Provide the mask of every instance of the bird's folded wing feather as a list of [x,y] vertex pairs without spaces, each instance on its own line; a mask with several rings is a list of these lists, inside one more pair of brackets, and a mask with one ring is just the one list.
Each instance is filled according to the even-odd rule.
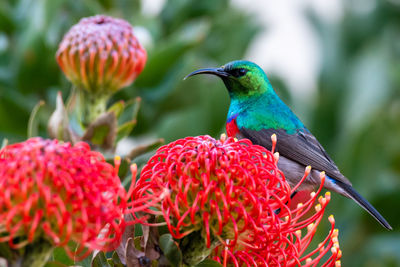
[[240,128],[240,132],[243,137],[249,139],[254,143],[265,147],[270,150],[272,146],[271,135],[275,133],[277,137],[276,151],[278,151],[280,155],[306,166],[310,165],[314,169],[321,171],[325,171],[328,176],[351,186],[351,182],[344,176],[340,172],[338,168],[317,140],[308,130],[300,131],[294,134],[288,134],[284,129],[272,129],[252,130],[244,128]]

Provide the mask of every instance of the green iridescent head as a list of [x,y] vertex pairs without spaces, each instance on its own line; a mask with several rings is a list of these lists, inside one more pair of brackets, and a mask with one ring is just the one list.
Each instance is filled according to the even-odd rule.
[[188,77],[199,74],[210,74],[215,75],[221,78],[226,86],[228,90],[231,97],[243,97],[258,96],[267,92],[270,90],[273,90],[264,71],[256,64],[249,61],[239,60],[237,61],[233,61],[226,64],[219,68],[212,68],[200,69],[193,72],[186,76],[185,79]]

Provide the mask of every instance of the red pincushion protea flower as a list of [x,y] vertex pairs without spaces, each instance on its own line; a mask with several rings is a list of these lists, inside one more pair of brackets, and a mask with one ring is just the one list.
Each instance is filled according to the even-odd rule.
[[[280,226],[277,232],[268,224],[264,224],[263,228],[264,232],[261,232],[255,240],[253,244],[238,248],[232,248],[226,247],[223,252],[221,247],[215,248],[214,259],[220,262],[223,261],[225,266],[312,266],[316,266],[327,253],[331,252],[331,256],[320,266],[341,266],[341,252],[339,248],[338,237],[338,230],[334,229],[335,223],[333,215],[329,216],[329,221],[331,224],[331,229],[328,235],[315,249],[305,254],[306,250],[310,250],[309,246],[323,217],[324,211],[330,200],[330,192],[327,192],[324,197],[318,195],[322,189],[325,178],[324,174],[321,175],[322,183],[317,193],[311,192],[311,198],[305,203],[299,203],[296,209],[292,210],[288,209],[289,203],[282,206],[287,210],[281,210],[276,214],[279,219],[274,223]],[[319,203],[315,207],[315,213],[308,215],[317,199]],[[305,173],[303,180],[308,176],[310,169],[309,167]]]
[[79,23],[72,27],[63,38],[56,55],[57,61],[64,73],[70,81],[80,88],[84,89],[91,93],[97,93],[110,94],[118,90],[131,84],[143,69],[147,58],[146,52],[140,44],[134,34],[132,26],[124,20],[102,15],[95,16],[81,19]]
[[[337,231],[332,230],[323,244],[314,252],[304,256],[304,252],[313,236],[329,198],[320,198],[316,214],[303,220],[304,214],[311,208],[317,196],[315,192],[310,200],[293,211],[289,209],[291,190],[282,173],[278,170],[275,157],[271,152],[244,139],[236,141],[232,138],[216,140],[208,136],[200,136],[181,139],[160,148],[143,169],[140,179],[134,191],[136,198],[152,195],[161,199],[160,204],[156,206],[160,212],[148,209],[149,213],[162,214],[173,237],[179,239],[199,231],[206,241],[206,247],[215,249],[213,254],[215,259],[237,266],[295,265],[305,261],[315,263],[333,246],[338,247]],[[341,258],[337,247],[328,264],[334,264]],[[308,227],[309,232],[301,238],[301,230]],[[309,258],[318,253],[314,260]],[[186,259],[186,263],[192,263],[190,259]]]
[[[24,142],[10,145],[0,151],[0,242],[8,241],[11,248],[20,248],[34,242],[44,240],[54,246],[63,246],[70,255],[83,257],[95,249],[109,249],[116,246],[124,229],[123,214],[127,205],[127,195],[117,175],[118,169],[106,162],[101,154],[90,150],[90,146],[82,142],[72,146],[68,143],[59,143],[55,140],[44,140],[40,138],[32,138]],[[80,246],[72,253],[68,245],[72,241]]]

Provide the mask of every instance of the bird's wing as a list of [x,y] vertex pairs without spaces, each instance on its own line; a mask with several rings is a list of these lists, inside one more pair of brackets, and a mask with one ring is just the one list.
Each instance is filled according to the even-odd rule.
[[253,130],[245,128],[240,128],[240,132],[243,137],[249,139],[254,143],[265,147],[271,149],[272,146],[271,135],[275,133],[277,137],[276,151],[278,151],[280,155],[306,166],[310,165],[314,169],[322,171],[325,171],[328,176],[348,185],[352,183],[344,176],[340,172],[338,168],[317,140],[308,130],[300,131],[294,134],[288,134],[284,129],[271,129]]

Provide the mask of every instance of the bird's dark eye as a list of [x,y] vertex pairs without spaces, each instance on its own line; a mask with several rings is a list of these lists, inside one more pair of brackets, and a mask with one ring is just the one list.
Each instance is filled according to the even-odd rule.
[[240,68],[236,69],[231,70],[231,72],[230,72],[233,76],[238,77],[244,76],[247,72],[248,70],[244,68]]

